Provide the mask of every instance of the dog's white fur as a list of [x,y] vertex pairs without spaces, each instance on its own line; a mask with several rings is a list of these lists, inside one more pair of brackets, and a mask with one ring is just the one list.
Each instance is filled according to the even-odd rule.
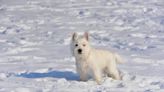
[[[87,32],[85,32],[83,36],[78,36],[77,33],[74,33],[72,37],[71,49],[76,60],[76,66],[77,72],[80,76],[80,80],[83,81],[87,81],[89,76],[93,77],[99,85],[101,82],[103,74],[107,75],[113,78],[114,79],[120,80],[121,78],[119,74],[119,72],[116,66],[117,63],[121,63],[122,61],[119,55],[115,53],[110,52],[105,50],[95,49],[90,46],[89,41],[89,37]],[[82,51],[83,52],[79,54],[78,51],[78,49],[81,49]]]

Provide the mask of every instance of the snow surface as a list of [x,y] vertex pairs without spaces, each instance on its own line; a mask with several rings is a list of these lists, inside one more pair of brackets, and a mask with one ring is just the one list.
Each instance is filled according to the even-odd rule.
[[[0,92],[164,92],[164,19],[164,0],[0,0]],[[78,32],[82,33],[85,31],[89,31],[90,35],[90,41],[94,47],[103,48],[117,52],[123,56],[126,63],[118,66],[124,79],[120,81],[109,78],[104,78],[102,84],[98,85],[91,79],[86,82],[79,81],[79,77],[75,70],[75,61],[71,54],[69,45],[72,32]]]

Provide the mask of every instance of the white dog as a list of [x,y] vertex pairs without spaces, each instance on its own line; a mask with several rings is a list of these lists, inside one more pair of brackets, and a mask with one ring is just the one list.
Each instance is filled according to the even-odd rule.
[[121,63],[122,61],[119,55],[118,54],[103,50],[95,49],[90,46],[88,33],[86,31],[83,36],[78,36],[77,33],[73,33],[71,47],[71,49],[76,60],[76,66],[77,72],[80,76],[80,80],[83,81],[87,81],[89,76],[90,76],[95,79],[98,84],[100,84],[102,79],[103,74],[104,74],[113,78],[114,79],[120,80],[121,78],[119,74],[119,72],[116,66],[117,63]]

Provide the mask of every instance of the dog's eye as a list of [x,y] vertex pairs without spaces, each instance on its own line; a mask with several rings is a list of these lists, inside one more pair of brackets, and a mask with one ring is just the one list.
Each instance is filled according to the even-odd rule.
[[75,44],[76,48],[78,45],[79,44]]
[[84,48],[86,45],[87,44],[83,44]]

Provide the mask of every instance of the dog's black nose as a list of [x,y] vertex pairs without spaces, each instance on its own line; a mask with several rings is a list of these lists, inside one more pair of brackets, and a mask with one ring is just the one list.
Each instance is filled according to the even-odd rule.
[[82,49],[78,49],[78,53],[81,54],[82,53]]

